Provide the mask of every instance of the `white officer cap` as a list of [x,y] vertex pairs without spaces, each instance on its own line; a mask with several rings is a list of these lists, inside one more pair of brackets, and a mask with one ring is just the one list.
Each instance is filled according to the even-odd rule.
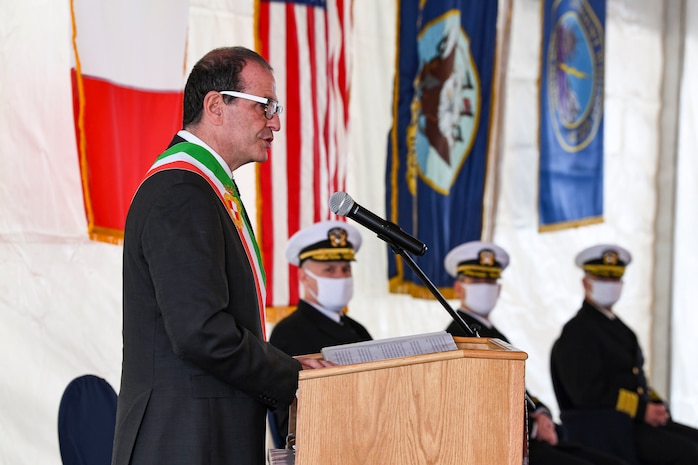
[[460,245],[452,249],[446,256],[444,262],[445,269],[451,276],[456,277],[460,275],[483,278],[498,279],[501,277],[501,272],[509,265],[509,254],[502,248],[492,243],[477,241],[472,241]]
[[583,269],[584,271],[597,276],[619,278],[623,276],[626,267],[632,260],[631,254],[625,248],[612,244],[599,244],[585,249],[578,254],[575,260],[576,265]]
[[318,261],[355,261],[355,254],[360,248],[362,239],[357,229],[343,221],[331,220],[326,220],[311,225],[298,231],[290,238],[286,248],[286,258],[292,264],[298,266],[306,259],[310,259]]

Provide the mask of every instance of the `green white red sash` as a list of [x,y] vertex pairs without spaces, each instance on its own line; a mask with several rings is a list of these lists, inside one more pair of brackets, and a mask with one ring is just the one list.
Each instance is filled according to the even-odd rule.
[[216,193],[228,212],[237,230],[252,268],[255,281],[262,331],[266,341],[266,323],[265,312],[266,290],[266,278],[258,245],[238,193],[236,186],[216,157],[203,147],[189,142],[182,142],[173,146],[159,156],[146,174],[146,179],[155,173],[169,169],[179,169],[197,173],[207,180]]

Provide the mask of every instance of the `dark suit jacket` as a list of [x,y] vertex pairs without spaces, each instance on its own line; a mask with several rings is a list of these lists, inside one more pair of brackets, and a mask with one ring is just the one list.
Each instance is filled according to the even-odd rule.
[[252,269],[234,225],[222,203],[207,182],[197,174],[182,170],[167,170],[153,175],[142,184],[132,201],[125,227],[123,266],[123,362],[112,464],[183,464],[265,464],[265,410],[292,401],[297,387],[300,363],[264,341],[261,325]]

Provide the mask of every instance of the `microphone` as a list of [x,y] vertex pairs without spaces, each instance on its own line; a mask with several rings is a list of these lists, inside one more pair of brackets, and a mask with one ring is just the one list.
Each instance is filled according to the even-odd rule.
[[330,210],[334,213],[341,216],[345,216],[352,219],[377,234],[379,238],[394,246],[399,247],[410,252],[421,256],[426,252],[427,246],[417,239],[404,231],[396,224],[381,218],[354,202],[350,195],[345,192],[335,192],[329,199]]

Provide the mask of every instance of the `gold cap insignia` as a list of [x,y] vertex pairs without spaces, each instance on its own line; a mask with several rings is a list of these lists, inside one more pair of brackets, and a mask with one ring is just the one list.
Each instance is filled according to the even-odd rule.
[[347,247],[347,240],[348,234],[346,230],[339,227],[329,229],[328,233],[328,237],[331,247]]
[[602,258],[604,264],[614,266],[618,264],[618,254],[616,251],[610,250],[604,252]]
[[482,250],[479,254],[479,261],[480,265],[487,266],[494,266],[495,262],[495,255],[493,251],[489,250]]

